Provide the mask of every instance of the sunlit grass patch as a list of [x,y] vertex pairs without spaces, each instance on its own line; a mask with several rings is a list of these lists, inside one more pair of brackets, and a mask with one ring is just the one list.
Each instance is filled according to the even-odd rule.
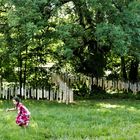
[[114,105],[107,103],[102,103],[98,105],[102,106],[100,107],[111,108],[125,108],[125,106],[119,105]]

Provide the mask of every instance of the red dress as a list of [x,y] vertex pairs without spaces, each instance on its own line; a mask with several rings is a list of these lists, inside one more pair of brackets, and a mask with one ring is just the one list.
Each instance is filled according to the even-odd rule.
[[16,123],[20,126],[28,126],[30,118],[30,113],[28,109],[21,103],[19,103],[19,105],[18,103],[16,107],[18,111],[18,114],[16,118]]

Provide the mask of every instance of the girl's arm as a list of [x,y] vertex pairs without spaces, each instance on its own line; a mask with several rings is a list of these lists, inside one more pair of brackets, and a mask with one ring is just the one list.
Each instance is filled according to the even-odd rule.
[[15,108],[12,108],[8,109],[10,108],[6,109],[6,112],[11,111],[15,111],[16,110],[16,106]]

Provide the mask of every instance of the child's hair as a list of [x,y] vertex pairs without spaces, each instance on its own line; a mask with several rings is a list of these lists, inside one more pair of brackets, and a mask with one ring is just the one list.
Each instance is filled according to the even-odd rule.
[[13,101],[14,100],[19,103],[20,102],[20,98],[16,96],[17,97],[13,97]]

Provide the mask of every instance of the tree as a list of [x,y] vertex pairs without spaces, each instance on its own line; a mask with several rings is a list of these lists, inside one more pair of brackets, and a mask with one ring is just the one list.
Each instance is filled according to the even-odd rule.
[[[130,79],[134,81],[137,79],[138,75],[132,76],[133,71],[134,72],[138,73],[138,68],[140,52],[139,48],[140,40],[140,32],[139,28],[140,18],[139,19],[140,11],[140,2],[127,0],[125,1],[115,0],[117,1],[109,0],[105,0],[101,1],[97,0],[54,0],[56,1],[48,0],[42,0],[38,1],[26,0],[17,1],[13,0],[7,1],[2,0],[3,6],[1,6],[2,10],[0,11],[6,14],[1,14],[1,18],[2,18],[0,26],[5,28],[0,29],[1,33],[0,35],[2,48],[1,47],[2,56],[7,55],[1,62],[3,65],[2,70],[6,69],[6,62],[8,62],[9,70],[12,69],[14,74],[14,67],[19,68],[19,76],[20,86],[29,82],[37,81],[41,76],[37,71],[43,72],[42,68],[36,68],[50,61],[56,62],[59,69],[69,64],[78,72],[98,78],[104,75],[105,70],[110,69],[114,71],[114,64],[111,64],[110,60],[117,61],[119,58],[120,62],[117,65],[121,71],[121,78],[125,80]],[[134,58],[131,63],[129,58]],[[8,6],[8,11],[6,7],[3,7],[6,5]]]
[[103,10],[103,11],[109,14],[106,15],[107,19],[105,23],[102,23],[97,26],[97,30],[96,33],[100,43],[102,44],[100,45],[106,45],[114,48],[110,49],[116,54],[121,57],[121,62],[122,78],[126,80],[127,80],[126,70],[125,67],[126,63],[124,57],[133,56],[134,56],[135,59],[138,59],[140,55],[139,53],[140,53],[138,45],[140,43],[139,38],[140,34],[139,29],[139,21],[140,23],[139,12],[140,12],[138,9],[140,5],[139,2],[135,1],[127,1],[121,2],[117,1],[113,1],[111,5],[111,10]]

